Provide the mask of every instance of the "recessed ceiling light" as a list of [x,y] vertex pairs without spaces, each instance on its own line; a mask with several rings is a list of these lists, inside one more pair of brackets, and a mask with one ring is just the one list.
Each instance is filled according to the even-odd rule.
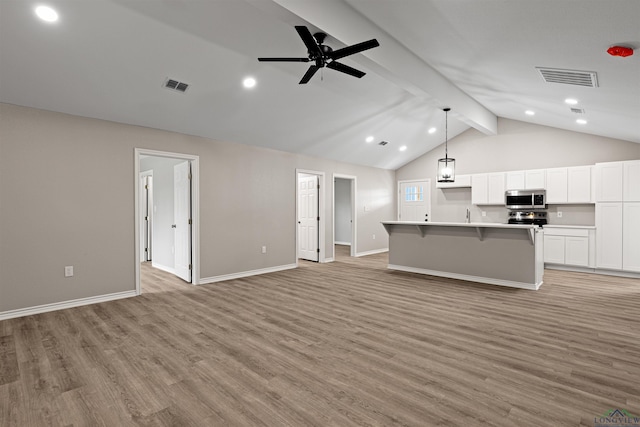
[[433,127],[429,129],[428,132],[430,134],[432,134],[436,132],[438,130],[434,127]]
[[255,79],[251,77],[248,77],[243,80],[243,86],[246,88],[251,88],[255,87],[256,83],[256,81]]
[[54,22],[58,20],[58,14],[53,8],[46,6],[38,6],[35,10],[36,15],[41,19],[47,22]]
[[576,122],[577,123],[582,125],[587,124],[587,120],[583,119],[577,119]]
[[403,151],[407,150],[407,146],[405,145],[404,145],[400,147],[399,150],[399,151]]
[[569,105],[576,105],[578,102],[578,100],[571,98],[566,98],[564,102]]
[[364,140],[368,143],[373,142],[374,138],[373,136],[369,136]]
[[535,115],[535,112],[531,110],[526,110],[525,113],[526,115],[533,116]]

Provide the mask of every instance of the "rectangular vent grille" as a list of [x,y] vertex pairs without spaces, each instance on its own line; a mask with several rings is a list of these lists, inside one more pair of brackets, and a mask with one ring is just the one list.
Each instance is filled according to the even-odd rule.
[[388,142],[386,141],[382,141],[377,145],[384,146],[388,144]]
[[570,108],[571,112],[577,114],[585,114],[585,110],[581,108]]
[[545,68],[541,67],[536,67],[542,76],[545,82],[550,83],[556,83],[574,85],[586,87],[598,87],[597,72],[560,69]]
[[181,92],[185,92],[189,86],[189,84],[172,79],[167,79],[165,82],[164,87],[166,88],[175,90]]

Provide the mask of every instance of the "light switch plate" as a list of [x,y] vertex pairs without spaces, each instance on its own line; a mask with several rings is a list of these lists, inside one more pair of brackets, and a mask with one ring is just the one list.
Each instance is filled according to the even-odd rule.
[[74,273],[73,270],[73,266],[65,266],[65,277],[72,277]]

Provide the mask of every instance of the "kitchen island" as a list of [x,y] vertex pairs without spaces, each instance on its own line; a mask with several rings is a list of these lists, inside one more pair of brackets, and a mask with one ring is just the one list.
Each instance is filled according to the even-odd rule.
[[382,223],[389,234],[389,269],[505,286],[535,290],[539,289],[542,283],[544,269],[542,228],[533,225],[482,223],[425,222],[387,221]]

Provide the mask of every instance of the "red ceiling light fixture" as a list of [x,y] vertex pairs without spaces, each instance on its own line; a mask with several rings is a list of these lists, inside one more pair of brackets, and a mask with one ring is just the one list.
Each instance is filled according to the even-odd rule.
[[607,51],[611,56],[615,56],[626,57],[633,55],[634,51],[634,49],[629,47],[621,46],[611,46]]

